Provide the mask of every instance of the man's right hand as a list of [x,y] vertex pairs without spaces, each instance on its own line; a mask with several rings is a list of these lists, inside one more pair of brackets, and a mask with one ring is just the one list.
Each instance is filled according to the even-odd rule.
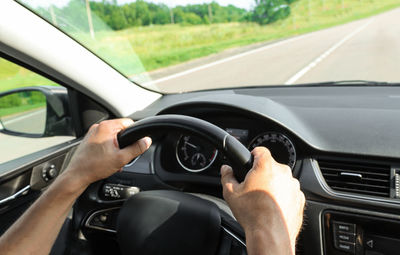
[[263,147],[257,147],[252,152],[254,159],[253,167],[247,174],[245,179],[242,183],[238,183],[233,174],[231,167],[224,165],[221,169],[221,180],[223,187],[223,194],[233,213],[238,221],[245,230],[246,236],[247,247],[249,254],[294,254],[295,250],[295,242],[302,225],[303,215],[305,200],[304,194],[300,190],[300,186],[298,180],[293,178],[291,170],[288,166],[277,163],[270,154],[269,150]]

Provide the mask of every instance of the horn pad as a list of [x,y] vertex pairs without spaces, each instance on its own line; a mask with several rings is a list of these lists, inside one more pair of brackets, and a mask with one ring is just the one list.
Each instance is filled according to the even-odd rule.
[[125,202],[118,216],[117,229],[117,236],[120,247],[123,254],[150,255],[169,255],[190,254],[194,255],[215,254],[217,250],[220,239],[220,231],[221,221],[219,209],[214,203],[189,194],[175,191],[158,190],[154,191],[145,191],[131,197]]

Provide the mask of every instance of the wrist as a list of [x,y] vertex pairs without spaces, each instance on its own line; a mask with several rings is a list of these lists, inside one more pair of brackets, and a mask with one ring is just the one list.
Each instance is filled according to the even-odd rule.
[[57,185],[54,185],[62,188],[64,193],[78,197],[76,196],[78,196],[88,187],[90,183],[83,179],[82,177],[74,175],[71,170],[73,169],[66,169],[57,179],[56,181],[58,182]]
[[259,213],[257,219],[251,224],[247,224],[243,227],[245,231],[246,241],[249,247],[255,247],[259,251],[265,251],[261,253],[258,252],[250,254],[265,254],[266,248],[270,251],[266,254],[295,254],[295,240],[291,240],[291,237],[287,226],[284,217],[279,209],[276,204],[272,203],[268,203],[264,208],[265,209],[264,213]]

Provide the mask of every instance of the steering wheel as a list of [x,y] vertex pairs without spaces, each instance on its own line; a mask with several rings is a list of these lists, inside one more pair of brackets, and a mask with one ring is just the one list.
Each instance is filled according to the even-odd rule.
[[[117,229],[117,238],[123,254],[149,255],[164,254],[229,254],[231,249],[239,248],[240,255],[245,250],[244,233],[241,227],[231,215],[229,209],[222,210],[228,206],[216,198],[205,196],[200,197],[195,195],[175,191],[158,190],[154,191],[145,191],[131,197],[125,202],[118,216]],[[180,115],[161,115],[141,120],[118,134],[118,142],[121,149],[128,146],[143,137],[170,131],[179,131],[202,137],[226,155],[232,166],[236,177],[241,182],[252,165],[253,159],[248,149],[235,138],[222,129],[206,121],[192,117]]]

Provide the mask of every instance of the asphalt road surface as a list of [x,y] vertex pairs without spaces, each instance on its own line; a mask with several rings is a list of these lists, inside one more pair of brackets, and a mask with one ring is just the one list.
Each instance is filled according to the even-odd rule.
[[171,71],[163,77],[158,77],[149,85],[156,86],[165,92],[181,92],[216,88],[257,85],[287,85],[327,81],[350,80],[366,80],[400,82],[400,74],[398,64],[400,60],[400,8],[369,18],[273,43],[262,47],[225,58],[186,69],[183,65],[167,69]]
[[37,109],[6,117],[1,118],[2,126],[8,130],[24,133],[39,134],[43,134],[45,129],[46,115],[46,111],[45,106],[41,108]]

